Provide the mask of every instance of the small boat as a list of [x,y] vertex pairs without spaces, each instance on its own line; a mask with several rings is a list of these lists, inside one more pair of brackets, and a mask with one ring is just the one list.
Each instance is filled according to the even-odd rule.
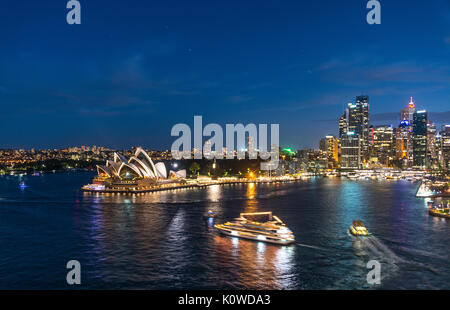
[[[235,221],[222,224],[217,224],[214,226],[218,231],[220,233],[229,236],[270,243],[282,245],[288,245],[295,242],[295,238],[291,230],[287,228],[285,224],[276,216],[272,216],[272,212],[259,212],[255,213],[241,213],[239,218],[236,218]],[[269,216],[269,220],[264,222],[259,222],[249,219],[254,216],[265,216]]]
[[362,221],[355,220],[357,221],[353,221],[353,222],[349,229],[350,233],[355,236],[368,236],[369,234],[367,230]]

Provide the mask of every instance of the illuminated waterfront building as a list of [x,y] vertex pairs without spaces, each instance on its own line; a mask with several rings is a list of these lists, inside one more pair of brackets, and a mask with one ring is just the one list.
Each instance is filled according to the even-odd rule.
[[361,151],[362,139],[360,139],[359,135],[351,131],[348,131],[345,136],[341,137],[341,168],[346,169],[360,169],[362,166],[362,156]]
[[425,168],[427,161],[427,132],[428,114],[424,109],[420,111],[416,111],[413,116],[413,166],[419,168]]
[[97,165],[98,176],[94,179],[93,184],[87,185],[82,190],[93,191],[144,191],[162,185],[173,182],[179,182],[186,178],[186,170],[174,171],[167,171],[164,163],[160,162],[155,164],[148,154],[142,148],[138,147],[134,155],[128,159],[115,151],[113,160],[107,160],[105,165]]
[[328,168],[337,168],[338,162],[339,161],[338,154],[338,142],[337,138],[331,135],[329,135],[324,138],[320,140],[320,149],[323,153],[325,156],[325,160],[326,158]]
[[347,114],[345,110],[343,114],[339,119],[339,130],[338,149],[338,166],[340,165],[341,161],[341,156],[342,152],[341,150],[342,144],[341,146],[342,139],[346,134],[348,130]]
[[371,126],[371,133],[372,157],[371,162],[375,162],[381,165],[386,166],[390,166],[394,158],[394,133],[392,125],[383,125],[379,126]]

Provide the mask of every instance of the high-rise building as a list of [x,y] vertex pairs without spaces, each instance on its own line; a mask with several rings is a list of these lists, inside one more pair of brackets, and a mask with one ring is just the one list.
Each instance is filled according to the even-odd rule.
[[399,127],[395,131],[395,150],[396,148],[395,155],[396,160],[400,163],[403,168],[412,167],[413,163],[413,126],[415,109],[415,105],[412,96],[407,107],[401,110],[400,120],[401,120]]
[[364,158],[367,158],[369,154],[369,96],[356,96],[356,104],[348,104],[348,131],[353,132],[359,136],[362,143],[361,148],[361,152]]
[[361,150],[362,141],[359,136],[359,135],[352,131],[348,131],[345,136],[341,137],[341,168],[346,169],[359,169],[362,167]]
[[450,125],[445,125],[440,133],[439,138],[440,144],[439,153],[439,162],[442,168],[446,169],[450,169]]
[[412,140],[412,124],[407,120],[402,120],[399,126],[395,131],[395,158],[400,162],[402,167],[404,168],[412,166],[413,153]]
[[415,112],[415,105],[413,101],[413,99],[411,96],[411,100],[407,108],[401,110],[401,121],[406,120],[410,122],[411,124],[413,121],[413,116]]
[[434,168],[438,167],[438,154],[437,154],[439,146],[437,144],[436,139],[437,129],[436,131],[436,126],[434,123],[428,122],[427,127],[427,164],[429,168]]
[[345,110],[344,113],[339,119],[339,138],[343,137],[347,132],[348,128],[347,119],[347,117]]
[[338,142],[337,138],[331,135],[329,135],[320,140],[320,150],[325,156],[328,163],[328,168],[337,168],[339,158],[338,157]]
[[371,143],[372,147],[372,157],[375,158],[378,163],[384,166],[390,166],[394,158],[394,133],[392,125],[381,125],[379,126],[371,126],[372,139]]
[[419,168],[425,168],[427,160],[427,132],[428,114],[424,109],[420,111],[416,111],[413,116],[413,166]]

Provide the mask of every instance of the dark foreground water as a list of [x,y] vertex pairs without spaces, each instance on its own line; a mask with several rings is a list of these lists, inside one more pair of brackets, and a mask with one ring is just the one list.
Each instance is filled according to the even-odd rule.
[[[354,181],[343,179],[315,179],[287,184],[213,186],[205,189],[175,191],[128,196],[83,194],[79,188],[94,176],[90,173],[62,173],[44,175],[39,177],[27,176],[22,178],[7,176],[0,177],[0,289],[66,289],[66,262],[74,259],[80,261],[82,268],[82,288],[101,289],[371,289],[366,280],[368,260],[381,261],[382,284],[376,288],[391,289],[450,289],[450,221],[428,216],[425,200],[413,197],[419,184],[405,181]],[[217,235],[203,215],[209,208],[216,213],[218,222],[227,221],[239,216],[239,212],[272,211],[281,218],[294,233],[298,242],[293,246],[283,247]],[[362,219],[373,236],[363,240],[356,240],[347,233],[348,227],[355,218]],[[29,187],[22,189],[18,185],[22,179]]]

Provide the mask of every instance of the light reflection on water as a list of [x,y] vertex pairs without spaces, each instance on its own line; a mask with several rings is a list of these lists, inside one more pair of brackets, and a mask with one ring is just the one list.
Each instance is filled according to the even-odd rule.
[[[247,287],[251,287],[259,289],[295,289],[295,283],[289,275],[294,264],[295,251],[295,247],[278,246],[261,242],[256,242],[234,237],[224,237],[217,235],[214,237],[215,247],[219,261],[217,263],[225,273],[232,277],[235,277],[234,283]],[[235,265],[239,266],[236,269]]]
[[[89,288],[144,289],[172,288],[213,289],[340,289],[369,288],[365,282],[366,270],[365,265],[369,259],[381,259],[385,273],[382,288],[450,288],[449,220],[429,217],[423,200],[414,197],[418,184],[408,182],[356,181],[317,178],[290,184],[251,184],[214,186],[203,189],[181,190],[134,195],[107,194],[103,195],[84,194],[73,190],[88,182],[92,176],[83,174],[54,175],[24,180],[29,187],[22,192],[17,188],[17,181],[8,179],[0,185],[3,200],[0,210],[0,232],[8,238],[1,238],[0,274],[5,275],[8,288],[65,288],[59,266],[64,261],[79,258],[85,272],[84,285]],[[297,243],[292,246],[280,246],[217,235],[213,228],[214,223],[222,223],[238,217],[240,212],[272,211],[283,220],[296,236]],[[356,240],[348,234],[348,227],[355,218],[362,219],[375,238],[368,241]],[[209,209],[216,214],[215,219],[203,217]],[[26,271],[29,277],[19,276]]]

